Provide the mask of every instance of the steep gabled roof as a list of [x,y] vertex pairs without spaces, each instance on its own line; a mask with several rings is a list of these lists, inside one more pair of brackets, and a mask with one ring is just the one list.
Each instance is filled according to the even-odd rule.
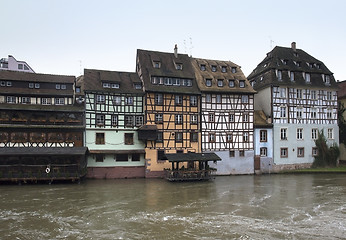
[[338,99],[346,99],[346,80],[345,80],[341,82],[339,82],[337,83],[339,87],[338,94]]
[[[139,78],[137,73],[133,72],[124,72],[112,71],[89,69],[84,69],[84,76],[79,78],[78,85],[81,85],[83,91],[97,91],[101,92],[124,93],[131,93],[144,94],[142,89],[136,89],[134,84],[142,84]],[[104,88],[103,85],[105,83],[110,83],[110,88]],[[111,84],[119,84],[119,88],[113,88]]]
[[[177,54],[177,56],[173,53],[169,53],[137,49],[137,64],[139,64],[141,72],[139,72],[140,76],[144,83],[145,91],[154,92],[180,93],[191,94],[201,94],[196,83],[193,69],[190,57],[186,54]],[[160,84],[153,84],[151,81],[151,77],[163,77],[174,78],[187,79],[191,80],[192,86],[179,86]],[[155,69],[154,65],[157,61],[161,67]],[[177,69],[177,64],[181,64],[181,69]]]
[[[261,63],[256,67],[248,77],[249,81],[256,81],[253,89],[258,90],[273,84],[276,85],[308,87],[325,88],[337,89],[336,83],[332,72],[327,68],[323,62],[317,59],[300,49],[283,47],[276,46],[271,52],[267,53],[267,55]],[[310,83],[307,83],[304,78],[303,73],[310,73],[311,78]],[[326,85],[323,79],[323,75],[328,75],[330,78],[330,84]],[[278,80],[276,70],[282,70],[282,80]],[[289,71],[295,73],[295,77],[294,81],[290,81]]]
[[[255,93],[249,82],[241,70],[240,66],[230,61],[208,60],[209,59],[192,58],[192,63],[199,88],[202,92],[216,92],[239,93]],[[245,81],[245,87],[243,88],[239,87],[239,80]],[[212,85],[208,87],[206,84],[206,79],[212,79]],[[218,79],[223,80],[223,86],[219,87],[217,83]],[[229,80],[234,80],[234,87],[229,87]],[[212,71],[212,67],[216,68],[216,70]],[[232,72],[232,68],[234,68],[236,72]],[[221,70],[224,69],[224,72]],[[201,69],[203,66],[203,70]]]

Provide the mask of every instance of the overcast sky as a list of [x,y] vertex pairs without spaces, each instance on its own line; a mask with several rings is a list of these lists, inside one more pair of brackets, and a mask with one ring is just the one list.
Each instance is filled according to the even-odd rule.
[[161,0],[128,0],[124,1],[108,0],[0,0],[1,31],[0,58],[12,55],[18,60],[26,61],[37,73],[44,73],[80,76],[85,68],[120,71],[135,71],[136,49],[142,49],[166,52],[172,52],[176,43],[180,53],[186,53],[194,57],[221,60],[229,60],[241,66],[244,73],[247,77],[257,65],[274,46],[290,47],[291,42],[295,41],[298,48],[302,49],[314,57],[324,62],[338,80],[346,80],[346,0],[292,0],[288,1],[268,0],[226,0],[222,1],[186,0],[165,1]]

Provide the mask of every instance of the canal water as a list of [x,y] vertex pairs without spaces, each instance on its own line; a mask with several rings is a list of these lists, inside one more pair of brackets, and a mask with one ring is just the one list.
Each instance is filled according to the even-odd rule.
[[95,180],[87,180],[79,184],[25,185],[0,185],[0,239],[143,239],[346,239],[346,175],[309,174],[305,175],[275,175],[218,177],[212,181],[206,182],[172,183],[157,179]]

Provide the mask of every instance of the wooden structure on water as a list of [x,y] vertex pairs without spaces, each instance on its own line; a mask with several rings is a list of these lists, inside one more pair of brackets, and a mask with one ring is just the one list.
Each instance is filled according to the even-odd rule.
[[[216,170],[215,168],[210,168],[208,162],[211,161],[216,162],[222,159],[214,153],[178,153],[174,154],[166,154],[168,161],[172,164],[171,169],[165,169],[165,178],[169,181],[198,181],[209,180],[213,177]],[[181,168],[179,165],[181,162]]]

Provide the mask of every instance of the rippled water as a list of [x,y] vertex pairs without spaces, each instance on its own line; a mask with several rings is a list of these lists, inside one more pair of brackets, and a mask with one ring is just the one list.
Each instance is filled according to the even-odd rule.
[[24,185],[0,185],[0,239],[346,239],[346,175],[310,174],[312,175],[278,175],[218,177],[212,182],[172,183],[157,179],[109,180],[88,180],[78,184]]

